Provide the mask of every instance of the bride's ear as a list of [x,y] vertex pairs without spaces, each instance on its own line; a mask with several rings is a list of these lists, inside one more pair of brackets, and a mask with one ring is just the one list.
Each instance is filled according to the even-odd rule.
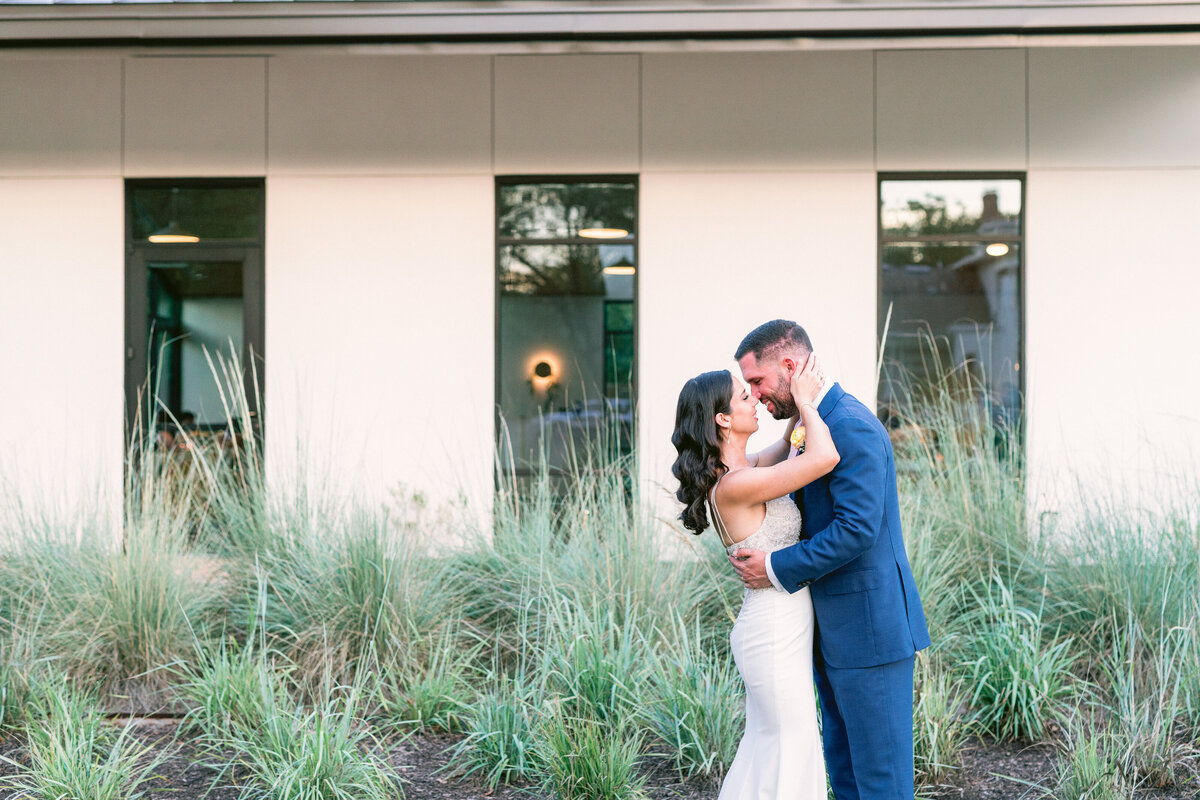
[[716,424],[719,429],[730,429],[732,422],[730,414],[722,412],[715,415],[714,419]]

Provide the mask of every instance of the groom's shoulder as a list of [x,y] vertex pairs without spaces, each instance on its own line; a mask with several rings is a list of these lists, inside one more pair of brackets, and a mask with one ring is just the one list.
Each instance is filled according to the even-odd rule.
[[865,404],[849,392],[843,394],[838,403],[831,413],[827,423],[832,427],[839,423],[854,428],[886,436],[886,432],[875,413]]

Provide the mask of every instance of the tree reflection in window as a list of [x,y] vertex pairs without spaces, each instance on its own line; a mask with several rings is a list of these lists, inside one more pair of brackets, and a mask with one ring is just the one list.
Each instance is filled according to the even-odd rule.
[[1019,176],[999,175],[957,179],[889,177],[880,181],[881,279],[880,336],[887,330],[879,399],[883,416],[928,392],[945,391],[947,375],[990,413],[994,421],[1007,425],[1016,424],[1021,408],[1022,301],[1022,181]]

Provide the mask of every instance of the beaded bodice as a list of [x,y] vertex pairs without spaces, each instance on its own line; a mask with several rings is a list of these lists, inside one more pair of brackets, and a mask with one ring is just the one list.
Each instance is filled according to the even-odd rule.
[[[757,530],[726,548],[728,554],[733,555],[738,549],[745,548],[771,552],[796,544],[799,540],[802,520],[802,515],[789,494],[765,502],[765,517]],[[731,539],[710,493],[709,504],[715,526],[724,542]],[[751,590],[747,589],[747,593],[767,590]]]
[[786,495],[766,502],[766,513],[762,523],[758,529],[745,538],[727,547],[727,552],[731,555],[740,548],[747,548],[770,552],[791,546],[799,541],[801,526],[801,513],[790,496]]

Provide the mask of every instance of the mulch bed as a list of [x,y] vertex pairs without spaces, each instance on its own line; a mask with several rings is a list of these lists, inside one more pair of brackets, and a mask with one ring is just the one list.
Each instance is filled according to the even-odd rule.
[[[1050,786],[1058,751],[1050,744],[1025,745],[976,740],[963,751],[963,764],[943,786],[925,788],[923,796],[960,800],[1010,800],[1040,798],[1044,794],[1028,784]],[[146,788],[148,797],[181,800],[238,800],[245,789],[244,775],[223,771],[186,736],[176,736],[178,720],[154,718],[133,721],[136,735],[147,742],[174,750],[158,769],[154,782]],[[457,737],[441,735],[416,735],[389,743],[386,757],[403,779],[406,800],[549,800],[547,795],[530,786],[502,786],[493,793],[477,782],[457,779],[444,770]],[[652,757],[645,762],[648,796],[654,800],[709,800],[717,795],[716,787],[698,782],[681,782],[662,759]],[[1200,787],[1170,790],[1143,789],[1138,791],[1137,800],[1200,800]],[[24,754],[18,740],[0,740],[0,755],[21,762]],[[6,762],[0,762],[0,777],[13,774],[14,768]],[[0,790],[0,800],[15,798],[15,793]]]

